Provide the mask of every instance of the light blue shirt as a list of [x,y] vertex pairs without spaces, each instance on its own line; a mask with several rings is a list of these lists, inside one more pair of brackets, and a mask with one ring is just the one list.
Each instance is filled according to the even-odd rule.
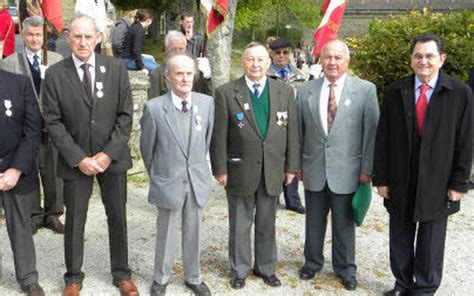
[[[430,87],[426,92],[426,95],[428,103],[429,103],[434,90],[438,80],[439,74],[439,70],[434,77],[427,83]],[[415,103],[417,102],[419,95],[420,97],[421,90],[420,88],[422,84],[423,84],[419,78],[415,75]]]

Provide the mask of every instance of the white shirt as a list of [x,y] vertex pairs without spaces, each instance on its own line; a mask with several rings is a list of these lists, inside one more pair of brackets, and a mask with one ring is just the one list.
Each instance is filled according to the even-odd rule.
[[[93,52],[87,62],[90,65],[89,70],[91,81],[91,92],[94,96],[95,75],[95,53]],[[77,58],[74,54],[72,54],[72,58],[77,72],[81,81],[83,80],[84,75],[84,71],[81,67],[84,62],[83,62]]]
[[76,15],[86,15],[90,17],[95,21],[98,31],[104,32],[105,27],[105,23],[107,16],[105,4],[104,0],[97,0],[97,4],[94,0],[77,0],[74,11]]
[[248,78],[246,74],[245,76],[245,80],[249,90],[253,93],[255,92],[254,84],[257,83],[259,84],[258,90],[259,96],[261,95],[267,81],[267,79],[265,75],[260,81],[253,81]]
[[[328,134],[327,123],[328,108],[329,94],[330,90],[329,87],[331,82],[324,76],[323,83],[321,88],[320,97],[320,114],[321,122],[323,129],[327,135]],[[335,81],[336,87],[335,85],[334,89],[336,100],[336,104],[339,105],[339,103],[347,74],[343,74],[339,79]],[[336,114],[337,117],[337,111]]]
[[[181,103],[184,99],[178,96],[172,91],[171,92],[171,93],[173,104],[180,112],[182,109],[182,103]],[[188,103],[187,106],[188,110],[191,110],[192,103],[191,94],[190,92],[188,96],[185,99]]]
[[42,57],[42,50],[37,51],[39,52],[34,53],[27,48],[25,46],[25,49],[26,55],[31,65],[33,65],[34,61],[34,55],[37,55],[38,57],[38,62],[41,66],[43,64]]

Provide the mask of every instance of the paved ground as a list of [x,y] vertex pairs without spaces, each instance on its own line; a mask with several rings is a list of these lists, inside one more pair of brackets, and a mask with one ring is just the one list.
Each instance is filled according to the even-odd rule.
[[[206,209],[203,225],[202,252],[202,269],[204,280],[208,283],[214,295],[310,295],[314,294],[331,295],[379,295],[392,286],[393,282],[388,263],[388,246],[387,215],[381,204],[380,198],[375,196],[364,226],[357,229],[357,256],[359,288],[354,292],[346,292],[335,277],[330,264],[330,246],[331,240],[329,227],[326,243],[326,265],[313,281],[304,282],[298,279],[297,272],[303,263],[304,225],[304,216],[284,210],[279,210],[277,220],[279,258],[277,274],[282,280],[283,286],[279,288],[270,288],[264,285],[261,280],[250,276],[244,289],[239,291],[232,290],[229,285],[229,274],[227,260],[227,209],[223,190],[219,186],[214,185],[212,198]],[[474,281],[474,259],[470,253],[474,248],[474,214],[472,210],[474,205],[473,193],[464,201],[462,211],[450,219],[447,242],[444,278],[438,295],[471,295]],[[129,243],[129,256],[130,264],[134,272],[133,276],[143,295],[147,295],[151,281],[153,270],[156,210],[146,202],[147,189],[130,185],[128,207]],[[91,200],[86,235],[85,248],[86,252],[83,270],[86,274],[82,295],[119,295],[118,291],[112,285],[109,270],[108,244],[105,215],[100,199],[96,197]],[[62,275],[64,271],[63,246],[62,236],[42,228],[35,237],[40,282],[45,289],[48,295],[60,295],[63,286]],[[13,295],[21,293],[15,280],[12,255],[3,219],[0,223],[1,276],[0,281],[0,295]],[[169,295],[191,295],[184,286],[180,250],[178,254],[171,284],[168,288]]]

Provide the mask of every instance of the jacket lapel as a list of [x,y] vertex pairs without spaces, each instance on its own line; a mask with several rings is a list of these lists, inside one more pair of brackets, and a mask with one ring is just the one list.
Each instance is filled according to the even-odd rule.
[[21,72],[26,74],[29,78],[31,84],[36,98],[39,103],[39,94],[37,93],[33,78],[29,64],[29,62],[27,56],[26,51],[24,51],[18,53],[18,59],[20,67]]
[[[195,95],[195,92],[190,95],[192,96],[191,119],[191,125],[190,136],[187,154],[189,156],[191,155],[190,151],[192,150],[197,139],[198,134],[204,132],[202,129],[202,123],[203,117],[200,113],[202,108],[201,109],[200,101],[198,95]],[[198,127],[198,121],[199,122],[199,126],[201,127]]]
[[277,89],[274,85],[274,81],[271,79],[267,79],[267,83],[269,83],[269,114],[267,131],[266,136],[267,137],[272,133],[277,124],[276,125],[277,117],[277,111],[287,111],[288,113],[288,110],[279,110],[280,106],[280,98],[281,94],[279,89]]
[[338,104],[336,114],[333,125],[329,134],[333,133],[339,129],[343,124],[350,111],[351,106],[354,102],[351,101],[356,98],[353,94],[355,90],[354,83],[354,79],[347,74],[343,89],[341,93],[341,97]]
[[[252,106],[248,92],[248,88],[243,75],[237,82],[234,88],[235,96],[237,101],[245,115],[248,121],[260,138],[262,138],[258,127],[256,121],[254,114],[252,110]],[[245,108],[246,104],[248,105],[248,109]],[[235,117],[235,114],[231,115]]]
[[411,148],[411,143],[413,127],[414,124],[413,119],[417,115],[413,114],[415,101],[414,78],[413,74],[406,82],[404,86],[400,89],[404,108],[405,112],[405,119],[408,138],[409,143]]
[[187,157],[187,152],[184,147],[184,143],[180,132],[179,129],[178,123],[175,112],[173,112],[175,107],[172,101],[171,93],[170,90],[167,94],[166,102],[163,105],[163,106],[165,113],[165,120],[180,149],[185,156]]
[[326,138],[326,134],[323,129],[320,114],[320,96],[323,79],[317,79],[315,84],[315,88],[311,90],[310,91],[307,98],[308,106],[311,114],[316,125],[320,130],[320,134],[325,136]]
[[90,108],[92,108],[92,103],[91,98],[88,97],[76,69],[71,55],[66,63],[66,71],[69,72],[64,75],[70,80],[70,81],[73,88],[76,92],[85,102],[89,107]]

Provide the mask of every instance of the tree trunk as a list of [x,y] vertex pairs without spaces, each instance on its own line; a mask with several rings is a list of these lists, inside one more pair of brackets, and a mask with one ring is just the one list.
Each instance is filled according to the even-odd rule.
[[227,19],[227,21],[214,32],[212,37],[207,41],[207,50],[213,74],[213,87],[215,88],[229,81],[231,65],[232,43],[236,9],[238,0],[229,0],[229,9]]

